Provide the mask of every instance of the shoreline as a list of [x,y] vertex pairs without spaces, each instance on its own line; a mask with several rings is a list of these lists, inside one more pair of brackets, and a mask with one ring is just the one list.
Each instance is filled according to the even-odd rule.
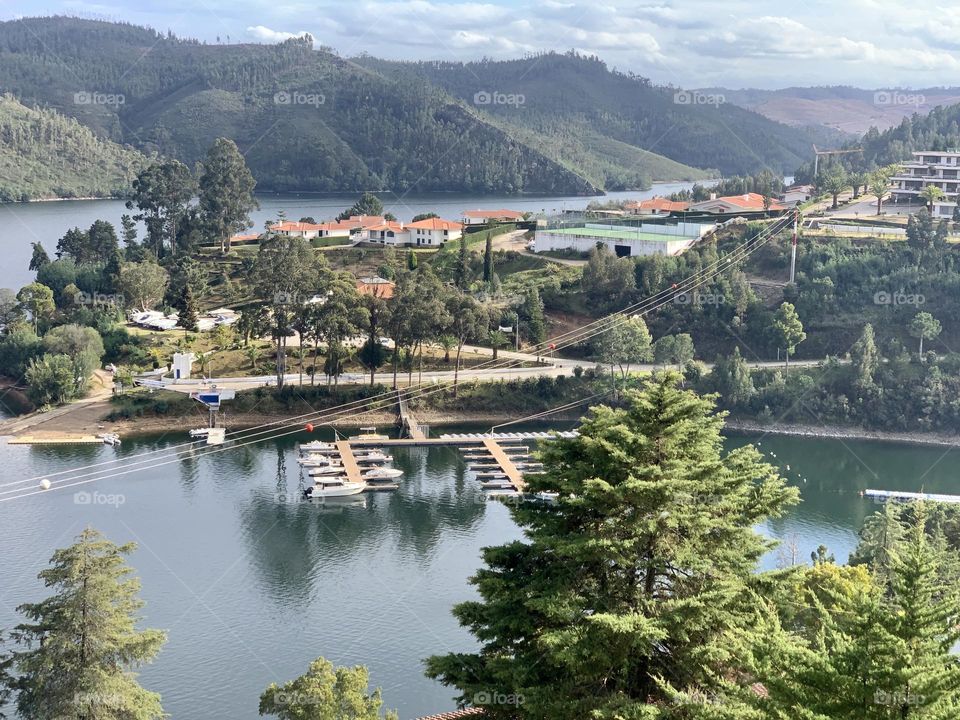
[[857,440],[940,447],[950,447],[960,445],[960,434],[950,435],[944,433],[877,431],[839,426],[819,426],[784,423],[775,423],[771,425],[763,425],[755,421],[728,418],[725,424],[725,430],[747,434],[760,433],[772,435],[784,435],[800,437],[810,437],[843,440]]

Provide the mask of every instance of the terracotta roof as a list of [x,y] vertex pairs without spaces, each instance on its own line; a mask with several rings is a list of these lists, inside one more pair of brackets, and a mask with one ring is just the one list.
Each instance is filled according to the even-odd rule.
[[416,720],[459,720],[462,718],[474,718],[484,715],[483,708],[465,708],[465,709],[454,711],[419,718]]
[[[726,196],[718,198],[718,200],[726,201],[730,204],[735,205],[744,209],[764,209],[764,196],[758,193],[747,193],[742,195]],[[769,209],[773,210],[780,209],[785,209],[775,200],[773,200]]]
[[248,241],[258,239],[261,235],[254,233],[256,234],[236,234],[231,236],[229,240],[236,242]]
[[387,231],[402,232],[406,229],[402,223],[395,221],[386,221],[376,225],[374,225],[363,228],[369,231]]
[[357,279],[356,284],[357,291],[361,294],[372,295],[378,297],[387,299],[393,296],[395,288],[395,283],[389,280],[379,277],[363,277]]
[[290,221],[285,221],[271,224],[268,228],[274,232],[293,232],[316,231],[320,230],[322,226],[318,224]]
[[680,201],[671,201],[665,198],[656,197],[637,202],[627,203],[625,207],[628,209],[647,210],[654,210],[668,212],[681,212],[687,210],[689,203]]
[[468,210],[463,212],[463,217],[481,219],[489,218],[518,220],[522,220],[524,215],[522,212],[504,209],[498,209],[496,210]]
[[462,223],[451,221],[438,218],[430,218],[416,222],[407,225],[408,228],[435,230],[462,230]]
[[348,223],[354,226],[358,226],[362,228],[366,228],[374,225],[378,225],[387,221],[383,216],[371,216],[361,215],[359,216],[351,216],[343,223]]

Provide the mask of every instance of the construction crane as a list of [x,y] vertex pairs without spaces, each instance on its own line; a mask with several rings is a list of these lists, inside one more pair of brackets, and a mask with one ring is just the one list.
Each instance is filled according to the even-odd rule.
[[815,180],[818,176],[819,170],[819,157],[821,156],[842,155],[863,152],[863,148],[859,147],[850,149],[838,150],[819,150],[815,144],[812,146],[815,154],[814,169],[813,176]]

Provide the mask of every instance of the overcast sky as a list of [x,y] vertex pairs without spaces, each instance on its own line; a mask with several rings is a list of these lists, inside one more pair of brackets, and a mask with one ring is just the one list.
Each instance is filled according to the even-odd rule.
[[848,84],[867,87],[960,85],[960,5],[945,0],[932,4],[891,0],[748,0],[596,0],[493,0],[486,2],[430,0],[342,0],[332,1],[203,0],[0,0],[0,12],[5,20],[34,15],[65,14],[132,22],[211,42],[274,42],[305,31],[348,57],[363,52],[391,59],[442,59],[516,58],[533,51],[574,49],[598,55],[614,67],[686,87],[714,86],[775,88],[796,85]]

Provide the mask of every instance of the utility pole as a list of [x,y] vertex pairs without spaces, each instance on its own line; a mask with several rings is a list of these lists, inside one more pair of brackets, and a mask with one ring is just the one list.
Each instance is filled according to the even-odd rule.
[[795,272],[798,237],[798,227],[799,209],[795,208],[794,212],[793,227],[793,231],[791,252],[790,273],[789,281],[792,285],[795,281]]
[[518,353],[520,349],[520,338],[519,317],[519,313],[516,313],[515,336],[515,349]]

